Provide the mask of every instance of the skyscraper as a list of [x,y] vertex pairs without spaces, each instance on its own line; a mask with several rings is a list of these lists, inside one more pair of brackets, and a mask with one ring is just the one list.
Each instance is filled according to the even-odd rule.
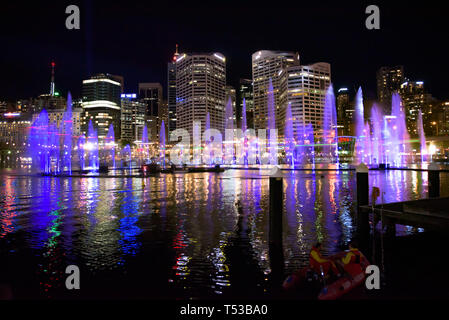
[[[262,50],[255,52],[252,56],[252,72],[254,108],[254,129],[260,129],[267,128],[268,110],[268,105],[267,101],[268,97],[268,89],[270,78],[272,82],[275,104],[275,110],[277,120],[280,106],[279,101],[280,74],[281,70],[290,66],[299,65],[299,53]],[[276,122],[276,127],[280,127],[280,123]]]
[[220,130],[223,134],[224,124],[225,102],[226,70],[226,59],[221,53],[211,53],[189,54],[184,53],[178,56],[176,60],[176,93],[177,101],[176,105],[177,119],[177,129],[181,128],[187,130],[192,137],[193,129],[193,121],[201,121],[202,130],[204,131],[206,115],[209,111],[210,117],[210,127]]
[[424,82],[420,81],[408,81],[401,84],[399,92],[401,97],[404,108],[406,119],[408,132],[412,135],[418,136],[417,123],[419,109],[424,112],[425,106],[429,103],[431,99],[431,95],[425,92],[424,86]]
[[441,136],[445,136],[449,135],[449,101],[443,101],[441,102],[440,102],[436,112],[435,130],[437,134]]
[[145,113],[147,105],[143,102],[138,100],[136,94],[121,94],[121,137],[122,141],[133,142],[142,139],[143,128],[145,124]]
[[112,75],[106,74],[97,74],[86,80],[83,80],[82,91],[82,105],[83,111],[82,124],[81,128],[83,133],[86,134],[89,122],[91,119],[94,126],[98,131],[98,137],[100,140],[106,137],[110,124],[112,123],[114,127],[115,138],[116,140],[120,139],[121,96],[120,95],[122,90],[121,83],[113,79]]
[[140,101],[144,102],[146,105],[146,123],[148,130],[148,134],[149,138],[153,140],[157,140],[159,134],[160,126],[162,119],[163,109],[162,111],[163,89],[161,83],[139,83],[139,92],[138,96]]
[[337,92],[336,100],[337,114],[337,121],[339,129],[339,135],[350,135],[350,132],[352,132],[352,119],[354,110],[350,107],[350,103],[349,92],[347,88],[340,88]]
[[323,117],[326,92],[330,85],[331,75],[330,64],[323,62],[319,62],[309,65],[302,65],[290,66],[279,72],[280,81],[279,98],[279,102],[281,106],[279,114],[279,123],[278,127],[281,137],[283,134],[286,108],[290,103],[293,120],[293,133],[296,135],[302,132],[299,130],[311,123],[317,136],[319,136],[322,129],[322,121]]
[[391,113],[391,98],[393,93],[399,90],[401,85],[404,81],[404,75],[403,66],[397,66],[393,67],[381,67],[377,72],[377,93],[379,102],[383,105],[386,113]]
[[176,113],[176,60],[179,55],[178,50],[178,46],[176,43],[176,50],[174,55],[172,59],[168,64],[167,70],[168,72],[167,78],[168,80],[167,86],[168,108],[168,119],[169,117],[168,126],[169,130],[172,131],[176,129],[176,120],[177,122]]
[[228,84],[225,88],[225,103],[228,103],[229,98],[231,100],[232,110],[232,115],[233,119],[232,120],[234,124],[234,126],[237,125],[237,119],[236,100],[236,92],[235,88],[229,85]]

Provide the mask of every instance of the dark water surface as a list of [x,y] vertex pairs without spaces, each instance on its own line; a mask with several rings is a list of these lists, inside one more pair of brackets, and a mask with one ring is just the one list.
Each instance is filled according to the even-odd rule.
[[[268,179],[256,171],[230,170],[223,173],[178,173],[145,178],[63,178],[22,176],[18,170],[2,169],[0,175],[0,283],[9,284],[16,298],[78,297],[87,298],[124,298],[147,297],[155,298],[254,297],[270,295],[270,268],[268,238]],[[287,274],[308,263],[309,248],[316,240],[323,242],[325,255],[341,251],[354,234],[354,217],[355,175],[351,172],[286,172],[284,182],[284,248],[285,270]],[[427,173],[411,171],[370,171],[370,186],[378,186],[384,194],[384,202],[427,198]],[[65,267],[71,264],[79,266],[81,273],[81,290],[69,291],[65,289]],[[414,234],[424,230],[398,225],[398,235]],[[241,200],[243,214],[239,217],[236,201]],[[449,185],[446,174],[442,174],[442,186]],[[449,195],[449,188],[441,188],[442,196]]]

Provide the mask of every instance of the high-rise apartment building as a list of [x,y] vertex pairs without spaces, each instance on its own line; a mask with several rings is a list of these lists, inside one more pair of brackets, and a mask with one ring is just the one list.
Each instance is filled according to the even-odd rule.
[[339,130],[338,131],[339,135],[350,135],[353,130],[351,130],[352,126],[352,120],[354,111],[351,107],[349,94],[349,90],[346,88],[340,88],[337,92],[336,100],[337,116],[337,122]]
[[[9,154],[13,150],[18,153],[17,149],[23,151],[29,148],[28,140],[31,123],[30,119],[23,119],[23,115],[19,112],[8,112],[0,114],[0,144],[5,147],[0,149],[0,154],[2,162]],[[3,152],[7,152],[4,155]]]
[[426,137],[432,137],[438,135],[438,122],[439,112],[441,109],[442,102],[432,97],[425,105],[422,111],[423,126]]
[[86,80],[83,80],[82,89],[82,103],[83,113],[81,129],[83,134],[87,133],[89,121],[91,120],[95,129],[97,129],[98,137],[100,141],[106,137],[111,123],[113,124],[115,136],[116,140],[120,139],[121,97],[122,88],[121,83],[117,81],[110,74],[97,74]]
[[35,99],[29,98],[31,99],[23,99],[17,100],[15,106],[15,110],[25,116],[25,118],[31,119],[32,115],[36,110]]
[[163,89],[161,83],[139,83],[139,92],[138,96],[140,100],[146,104],[146,123],[148,131],[148,135],[150,140],[157,140],[159,133],[163,110],[162,109],[163,93]]
[[435,121],[436,133],[441,136],[445,136],[449,135],[449,101],[444,101],[439,104]]
[[404,107],[408,131],[411,135],[418,136],[417,123],[419,109],[424,113],[426,105],[431,102],[431,95],[425,92],[424,86],[424,82],[420,81],[408,81],[401,84],[399,92],[401,97],[402,103]]
[[35,108],[36,108],[35,112],[39,112],[46,108],[47,111],[54,110],[59,110],[64,109],[66,108],[66,104],[67,102],[65,97],[62,96],[61,97],[57,91],[54,95],[48,94],[42,94],[37,97],[34,102],[35,104]]
[[176,60],[176,95],[177,99],[176,108],[177,129],[181,128],[187,130],[192,137],[194,121],[201,121],[202,132],[205,127],[206,114],[209,113],[210,117],[210,127],[217,129],[224,133],[225,99],[226,75],[226,59],[221,53],[211,53],[189,54],[184,53],[178,56]]
[[377,91],[378,101],[384,106],[384,110],[387,114],[391,112],[391,98],[393,93],[399,90],[401,85],[404,81],[404,73],[403,66],[397,66],[393,67],[381,67],[377,72],[376,79],[377,77]]
[[[279,99],[280,79],[281,71],[286,68],[292,66],[299,66],[299,54],[292,52],[286,52],[262,50],[255,52],[252,56],[252,69],[253,91],[254,115],[254,129],[263,129],[267,128],[268,114],[268,99],[269,83],[271,79],[273,87],[273,95],[274,95],[276,119],[279,120],[280,104]],[[276,127],[278,128],[282,124],[276,121]]]
[[[52,109],[48,110],[48,114],[49,122],[52,123],[56,124],[57,128],[58,127],[61,131],[63,127],[64,116],[67,109],[64,107],[65,108],[57,109]],[[83,113],[81,108],[72,108],[72,134],[78,137],[81,133],[82,115]]]
[[286,112],[286,108],[290,103],[293,120],[293,132],[296,137],[303,131],[300,131],[310,123],[313,127],[315,136],[319,137],[322,133],[322,121],[324,112],[325,98],[326,92],[330,85],[331,75],[330,63],[320,62],[309,65],[304,65],[290,66],[281,70],[279,73],[280,80],[279,99],[280,108],[278,117],[279,121],[278,129],[281,137],[283,135]]
[[167,75],[168,82],[167,85],[167,94],[168,100],[167,98],[168,108],[168,128],[170,132],[176,129],[176,123],[177,119],[176,114],[176,60],[179,55],[178,50],[178,45],[176,45],[176,50],[174,55],[172,59],[168,64],[167,69],[168,74]]
[[145,125],[145,117],[147,104],[142,101],[137,99],[137,94],[121,94],[121,137],[122,141],[132,142],[137,141],[141,141],[142,137],[143,129]]
[[229,85],[227,85],[225,91],[225,103],[227,104],[230,98],[231,102],[232,110],[232,122],[234,125],[234,129],[237,124],[237,119],[236,100],[236,92],[235,88]]

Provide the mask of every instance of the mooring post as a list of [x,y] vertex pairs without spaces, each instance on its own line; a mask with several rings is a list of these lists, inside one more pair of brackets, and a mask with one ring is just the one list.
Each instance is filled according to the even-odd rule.
[[360,207],[362,206],[367,206],[369,203],[369,169],[363,162],[356,167],[356,183],[357,205],[357,230],[360,246],[363,250],[367,250],[369,241],[369,213],[365,211],[364,213]]
[[428,194],[429,198],[436,198],[440,196],[440,170],[439,166],[435,163],[432,162],[429,166],[428,169]]
[[283,180],[281,171],[277,168],[276,172],[271,175],[269,179],[269,248],[271,275],[271,279],[275,288],[280,288],[284,277],[284,268],[283,245],[282,237],[283,231],[282,225],[283,223]]

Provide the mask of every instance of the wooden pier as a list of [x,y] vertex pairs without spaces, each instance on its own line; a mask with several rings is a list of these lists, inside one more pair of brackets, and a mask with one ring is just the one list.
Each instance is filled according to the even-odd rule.
[[449,197],[444,197],[442,198],[432,198],[419,200],[399,202],[373,206],[366,205],[360,206],[361,213],[366,214],[375,213],[376,219],[380,219],[381,214],[385,225],[397,224],[406,225],[417,227],[426,228],[437,230],[449,230]]

